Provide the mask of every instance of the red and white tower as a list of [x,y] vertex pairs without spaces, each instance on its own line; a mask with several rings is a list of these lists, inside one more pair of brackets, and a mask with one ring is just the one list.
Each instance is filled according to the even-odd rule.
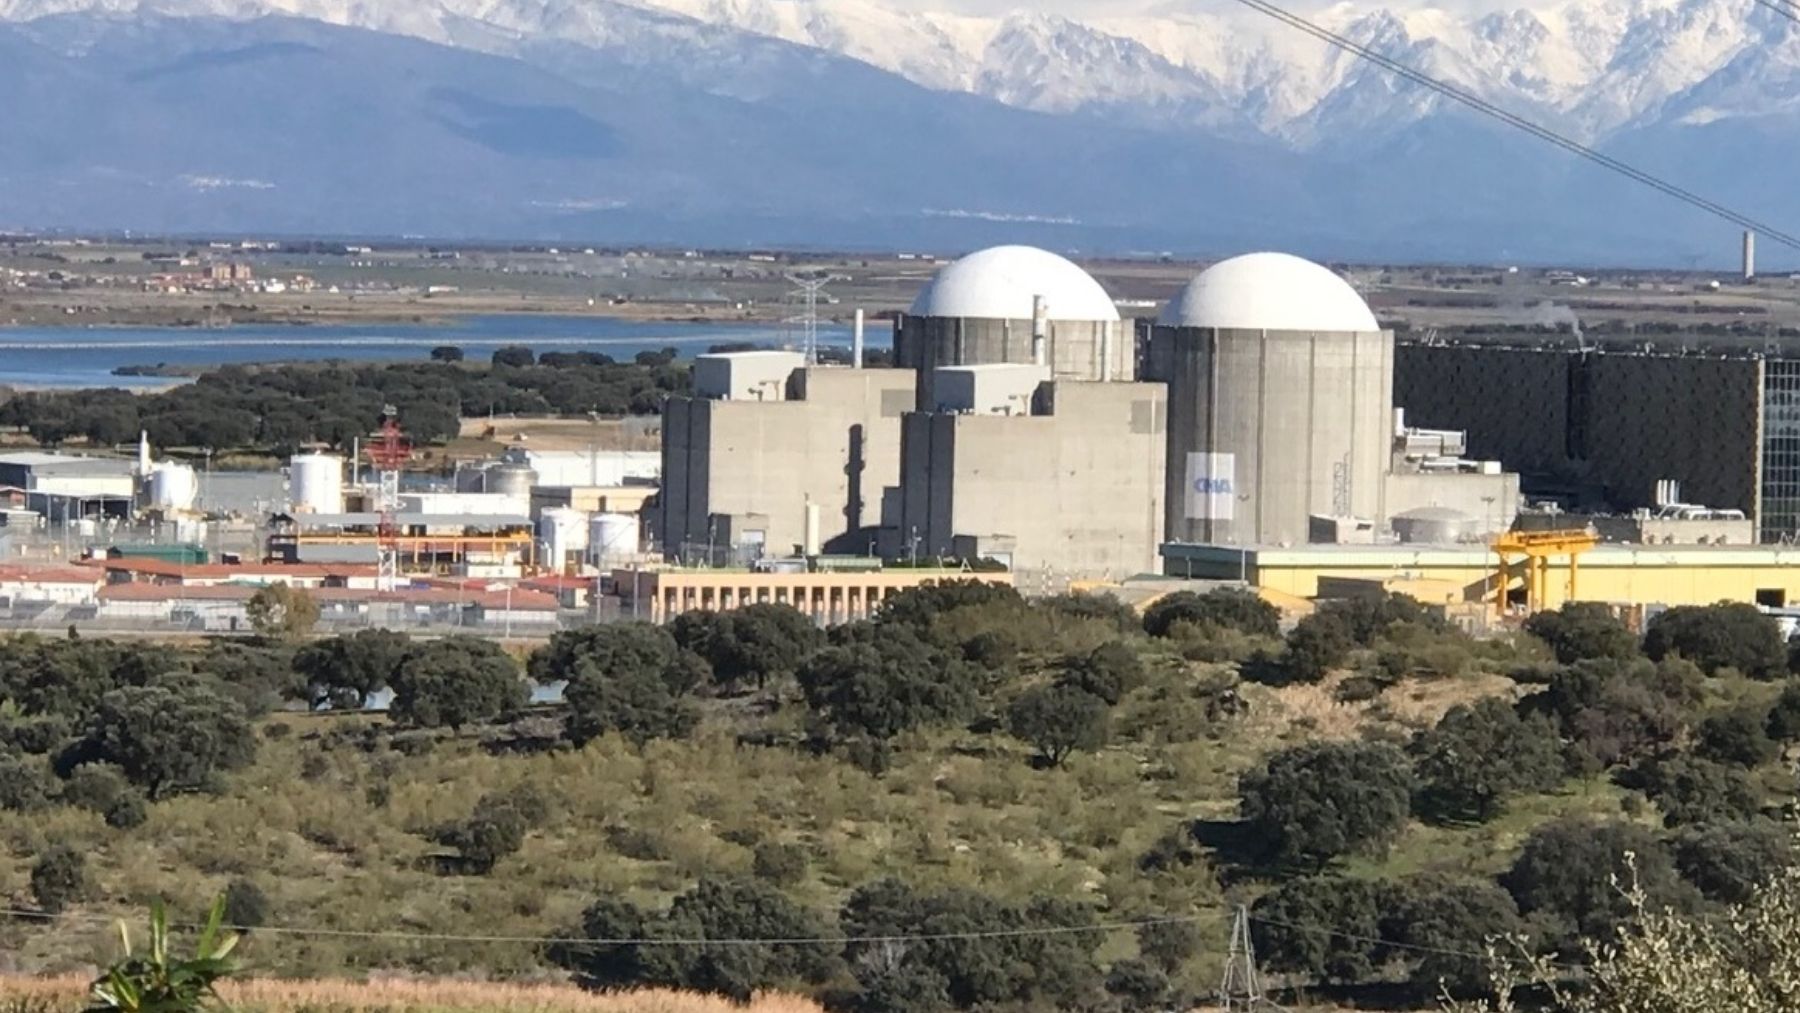
[[376,436],[369,443],[365,451],[378,476],[378,565],[377,590],[394,591],[398,583],[398,531],[396,516],[399,505],[399,484],[400,472],[411,456],[412,447],[397,422],[397,411],[391,404],[383,407],[381,426]]

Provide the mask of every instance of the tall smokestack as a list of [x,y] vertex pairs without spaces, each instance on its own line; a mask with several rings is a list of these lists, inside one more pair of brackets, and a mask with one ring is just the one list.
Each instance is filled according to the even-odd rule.
[[1742,240],[1742,280],[1750,283],[1755,277],[1755,233],[1751,230],[1744,230]]
[[1033,300],[1032,339],[1032,348],[1033,364],[1040,366],[1046,365],[1047,319],[1047,302],[1043,295],[1034,295]]
[[852,357],[853,368],[862,369],[864,358],[865,320],[864,310],[860,308],[855,310],[854,321]]

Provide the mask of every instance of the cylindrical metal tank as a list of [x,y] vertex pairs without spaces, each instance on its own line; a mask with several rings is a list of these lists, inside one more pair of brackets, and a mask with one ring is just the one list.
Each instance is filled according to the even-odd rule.
[[149,505],[151,509],[167,513],[178,513],[192,510],[197,499],[198,479],[196,472],[191,466],[170,462],[165,462],[154,466],[149,475]]
[[484,492],[507,496],[529,505],[531,491],[537,482],[537,474],[529,465],[511,462],[501,462],[489,466],[486,470]]
[[572,557],[584,557],[589,544],[589,526],[587,513],[570,508],[548,508],[541,513],[538,526],[539,538],[544,550],[542,561],[548,567],[559,571],[565,568]]
[[595,514],[591,522],[589,545],[590,555],[596,565],[603,566],[629,560],[639,553],[641,545],[641,526],[637,516],[615,513]]
[[344,461],[340,456],[331,454],[302,454],[291,457],[289,467],[289,489],[290,509],[296,513],[341,513],[344,505]]
[[1411,544],[1439,545],[1454,544],[1465,540],[1471,536],[1475,527],[1474,517],[1452,508],[1429,506],[1406,511],[1393,517],[1391,527],[1402,543]]

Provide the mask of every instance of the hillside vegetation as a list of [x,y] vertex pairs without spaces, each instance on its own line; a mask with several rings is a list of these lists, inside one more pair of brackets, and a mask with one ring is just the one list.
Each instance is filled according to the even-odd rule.
[[[251,927],[240,954],[256,975],[335,978],[398,973],[624,988],[663,986],[743,998],[773,988],[860,1013],[958,1008],[1150,1009],[1207,995],[1217,984],[1231,910],[1247,904],[1263,968],[1284,989],[1418,1007],[1482,985],[1485,938],[1517,932],[1536,953],[1561,954],[1632,919],[1610,884],[1630,853],[1654,903],[1699,913],[1749,897],[1791,859],[1783,817],[1794,786],[1779,757],[1800,734],[1800,694],[1774,623],[1744,606],[1671,610],[1640,641],[1599,609],[1580,605],[1533,619],[1528,635],[1474,642],[1402,597],[1329,605],[1287,631],[1257,598],[1234,592],[1170,595],[1140,617],[1104,598],[1023,599],[1010,589],[952,583],[895,596],[877,620],[823,632],[774,605],[683,617],[666,629],[623,623],[562,634],[523,661],[484,641],[365,633],[301,644],[221,642],[185,649],[84,639],[0,640],[0,893],[19,914],[0,924],[0,971],[76,971],[110,956],[109,920],[163,896],[178,911],[200,911],[222,891],[232,923]],[[524,680],[568,683],[563,708],[529,708]],[[383,685],[396,694],[385,718],[352,710]]]

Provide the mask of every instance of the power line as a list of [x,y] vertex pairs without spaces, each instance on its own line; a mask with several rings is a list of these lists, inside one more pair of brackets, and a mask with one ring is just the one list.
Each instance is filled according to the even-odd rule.
[[[1800,249],[1800,238],[1780,230],[1628,164],[1368,48],[1265,0],[1236,0],[1242,4],[1446,97],[1642,184],[1744,228],[1764,234],[1791,248]],[[1768,6],[1776,0],[1756,0]]]
[[1754,2],[1775,11],[1790,20],[1800,23],[1800,4],[1795,3],[1791,0],[1754,0]]

